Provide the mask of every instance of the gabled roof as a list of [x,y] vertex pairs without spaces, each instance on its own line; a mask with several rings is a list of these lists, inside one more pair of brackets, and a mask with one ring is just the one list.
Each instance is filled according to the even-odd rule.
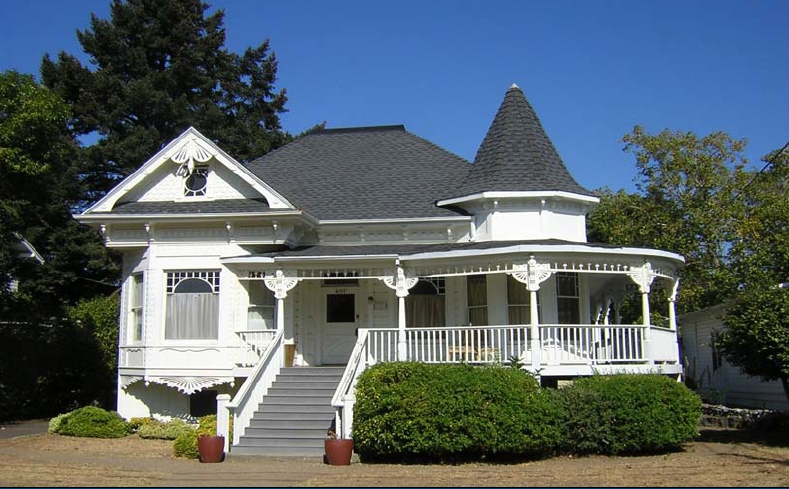
[[328,129],[303,137],[250,163],[248,167],[257,177],[269,184],[297,207],[322,220],[380,219],[458,217],[458,212],[434,206],[435,199],[446,195],[462,181],[471,165],[465,160],[405,130],[404,125],[356,128]]
[[[217,145],[194,128],[190,127],[163,148],[146,162],[137,170],[122,181],[111,190],[101,199],[80,215],[85,216],[92,214],[113,212],[116,206],[120,206],[124,202],[124,198],[137,186],[142,184],[156,169],[165,164],[172,164],[183,159],[206,161],[213,158],[217,163],[223,165],[257,191],[267,202],[272,209],[293,209],[292,205],[265,182],[261,180],[221,149]],[[192,205],[196,208],[200,208],[201,202],[196,204],[188,204],[184,207]],[[164,200],[161,205],[174,202]]]
[[519,87],[513,84],[507,92],[501,105],[477,153],[471,169],[463,182],[453,193],[453,198],[493,191],[519,191],[538,192],[557,191],[590,196],[594,195],[578,184],[567,169],[551,141],[545,132],[534,110]]

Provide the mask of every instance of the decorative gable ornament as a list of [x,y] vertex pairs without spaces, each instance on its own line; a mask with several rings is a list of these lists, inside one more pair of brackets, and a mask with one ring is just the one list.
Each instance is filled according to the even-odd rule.
[[189,176],[195,171],[196,165],[196,161],[199,163],[205,163],[215,156],[213,152],[202,146],[195,138],[189,138],[170,158],[170,160],[180,165],[176,173],[178,176]]

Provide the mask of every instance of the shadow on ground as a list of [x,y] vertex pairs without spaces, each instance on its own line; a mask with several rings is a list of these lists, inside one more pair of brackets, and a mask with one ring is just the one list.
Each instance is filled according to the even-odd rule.
[[699,441],[710,443],[752,443],[771,446],[782,447],[789,447],[789,433],[782,430],[735,429],[719,429],[701,428]]

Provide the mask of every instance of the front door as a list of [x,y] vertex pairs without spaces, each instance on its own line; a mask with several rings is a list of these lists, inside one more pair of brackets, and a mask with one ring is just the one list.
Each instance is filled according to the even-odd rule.
[[357,337],[359,310],[357,302],[357,292],[356,287],[326,288],[324,303],[324,320],[322,350],[322,364],[346,364],[354,347]]

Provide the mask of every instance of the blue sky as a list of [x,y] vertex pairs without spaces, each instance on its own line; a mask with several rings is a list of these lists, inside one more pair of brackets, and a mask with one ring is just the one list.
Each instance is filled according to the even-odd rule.
[[[284,127],[295,134],[325,119],[328,127],[404,124],[407,129],[471,161],[508,87],[516,82],[525,92],[570,171],[589,190],[605,186],[633,190],[634,158],[622,151],[621,137],[639,123],[652,133],[667,128],[704,134],[720,130],[749,141],[746,155],[753,166],[762,167],[759,158],[789,141],[789,30],[785,26],[789,8],[787,0],[644,1],[524,0],[454,1],[402,0],[387,2],[216,0],[208,4],[226,11],[227,47],[236,52],[269,38],[279,60],[279,87],[288,89],[289,111],[283,118]],[[91,11],[108,19],[110,0],[2,2],[3,25],[0,35],[0,70],[12,69],[37,74],[42,54],[64,50],[84,58],[74,32],[88,26]]]

